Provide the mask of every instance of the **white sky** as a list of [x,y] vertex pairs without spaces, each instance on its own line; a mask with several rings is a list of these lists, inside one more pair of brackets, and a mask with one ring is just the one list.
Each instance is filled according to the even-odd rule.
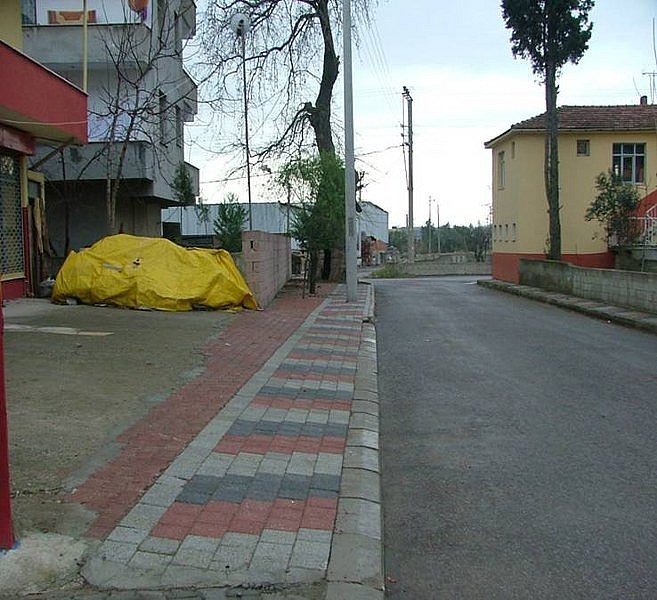
[[[387,0],[378,7],[373,29],[361,33],[360,48],[354,48],[354,110],[357,169],[367,171],[363,198],[389,211],[389,226],[404,226],[409,206],[401,135],[403,115],[402,86],[407,86],[413,98],[414,148],[414,225],[424,224],[429,216],[429,196],[440,204],[440,223],[466,224],[486,221],[491,200],[491,156],[482,145],[514,123],[545,111],[543,90],[532,73],[529,62],[512,58],[508,31],[504,27],[499,2],[492,0],[461,0],[451,3],[429,0]],[[653,20],[657,18],[657,0],[598,0],[591,14],[594,26],[589,48],[578,65],[565,66],[560,81],[559,104],[637,104],[641,94],[651,98],[650,79],[642,73],[657,71],[657,61],[653,47]],[[211,202],[220,202],[227,191],[233,191],[246,202],[246,180],[237,180],[228,184],[203,184],[223,177],[225,159],[207,153],[193,143],[187,157],[201,169],[201,195]],[[272,193],[258,186],[263,178],[255,178],[254,200],[276,200]],[[336,116],[342,128],[342,86],[336,87]],[[188,129],[187,140],[201,139],[202,122]],[[432,205],[432,222],[436,224],[436,202]]]

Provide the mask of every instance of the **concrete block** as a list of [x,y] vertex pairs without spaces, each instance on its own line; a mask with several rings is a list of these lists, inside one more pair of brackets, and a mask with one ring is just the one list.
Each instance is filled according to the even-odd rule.
[[384,600],[385,594],[383,590],[380,590],[357,583],[329,582],[327,588],[327,592],[324,600]]
[[338,504],[338,508],[335,528],[336,532],[348,534],[356,534],[366,536],[380,541],[382,539],[381,512],[380,504],[366,500],[351,498],[341,498]]
[[367,587],[383,590],[383,570],[381,541],[368,536],[342,533],[335,533],[333,539],[332,550],[328,568],[327,577],[329,583],[340,582],[346,582],[351,583],[360,582]]
[[347,468],[343,468],[340,492],[341,497],[366,500],[372,502],[379,502],[381,497],[380,486],[380,478],[379,474],[368,470]]
[[379,451],[368,448],[362,447],[347,446],[345,450],[344,459],[344,467],[347,468],[362,469],[378,473],[380,473]]

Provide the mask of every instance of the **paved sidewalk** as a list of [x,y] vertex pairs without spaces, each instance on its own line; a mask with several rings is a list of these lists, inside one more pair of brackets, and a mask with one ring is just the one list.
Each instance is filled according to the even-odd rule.
[[529,298],[585,314],[600,319],[620,324],[653,333],[657,333],[657,314],[638,311],[633,309],[615,306],[602,302],[545,290],[538,288],[496,280],[479,280],[477,284],[493,289]]
[[[179,393],[122,436],[124,452],[73,492],[70,499],[87,504],[100,515],[87,534],[103,541],[81,571],[91,586],[106,589],[161,589],[275,585],[325,583],[326,599],[383,598],[375,328],[366,321],[373,311],[373,287],[360,284],[357,304],[346,304],[344,286],[339,286],[301,323],[284,320],[276,333],[261,319],[239,319],[213,342],[207,368]],[[280,346],[256,372],[257,359],[247,364],[230,364],[230,345],[251,338],[264,354]]]

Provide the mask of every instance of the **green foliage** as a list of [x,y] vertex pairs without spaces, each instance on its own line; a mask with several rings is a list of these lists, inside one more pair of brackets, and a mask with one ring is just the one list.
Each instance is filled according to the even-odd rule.
[[610,245],[630,245],[636,237],[637,232],[633,226],[634,222],[631,217],[639,202],[639,195],[635,186],[624,182],[610,170],[608,173],[601,172],[595,179],[596,196],[586,211],[584,218],[588,221],[596,220],[604,225]]
[[547,72],[551,66],[557,70],[569,62],[577,64],[588,46],[592,31],[592,24],[589,20],[589,14],[594,5],[594,0],[502,0],[503,17],[507,28],[512,30],[511,45],[514,56],[530,60],[534,73],[541,76],[545,79]]
[[319,252],[324,251],[326,258],[334,248],[343,248],[345,234],[344,189],[344,165],[332,152],[322,152],[315,156],[302,158],[288,162],[280,172],[277,182],[295,201],[296,208],[290,232],[299,242],[301,249],[308,253],[309,263],[309,291],[314,294]]
[[383,267],[372,272],[371,276],[374,278],[391,279],[400,278],[404,278],[409,276],[407,271],[402,263],[390,263],[383,266]]
[[184,205],[193,205],[196,199],[194,194],[192,178],[184,162],[182,162],[177,165],[173,182],[171,186],[173,190],[176,201]]
[[332,153],[321,153],[316,156],[297,159],[289,162],[282,169],[278,178],[278,184],[289,193],[298,207],[293,220],[291,234],[298,239],[303,250],[327,250],[343,246],[344,242],[344,168],[342,162]]
[[241,252],[242,246],[241,236],[242,228],[247,217],[247,211],[244,205],[240,204],[235,194],[230,193],[225,196],[223,203],[218,206],[218,214],[214,221],[214,229],[221,248],[233,253]]

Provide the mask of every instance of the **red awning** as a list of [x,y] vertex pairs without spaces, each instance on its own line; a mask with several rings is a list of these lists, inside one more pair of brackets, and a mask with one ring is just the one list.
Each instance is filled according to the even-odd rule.
[[0,79],[3,83],[0,87],[0,124],[29,134],[35,138],[59,142],[71,141],[76,144],[87,144],[87,95],[77,87],[6,43],[0,41]]

